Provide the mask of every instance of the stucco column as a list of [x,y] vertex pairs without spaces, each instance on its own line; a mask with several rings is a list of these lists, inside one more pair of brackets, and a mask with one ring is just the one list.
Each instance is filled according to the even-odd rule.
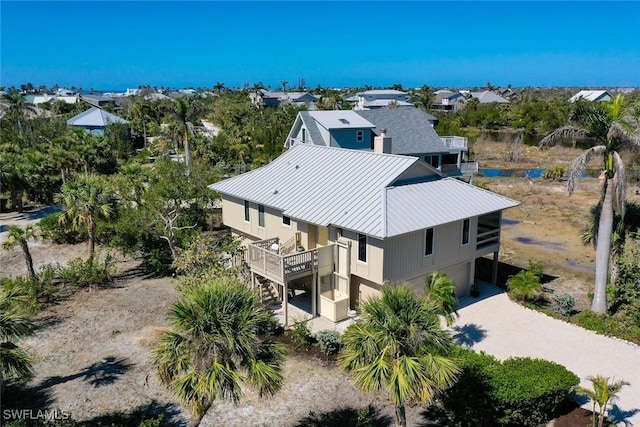
[[314,273],[312,277],[311,296],[312,304],[312,317],[314,318],[318,316],[317,309],[318,290],[317,279],[317,275],[314,271]]

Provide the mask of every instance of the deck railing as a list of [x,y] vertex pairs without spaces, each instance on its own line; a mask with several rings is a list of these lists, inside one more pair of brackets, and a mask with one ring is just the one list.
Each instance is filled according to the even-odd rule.
[[474,161],[472,162],[467,162],[461,163],[460,172],[463,174],[473,174],[478,172],[479,171],[479,167],[478,162]]
[[272,238],[255,242],[249,245],[248,252],[248,262],[250,269],[256,273],[279,283],[309,274],[317,267],[318,260],[316,249],[285,255],[280,255],[279,250],[279,246],[273,246],[279,244],[279,238]]
[[500,228],[492,228],[478,227],[478,232],[476,242],[476,248],[481,249],[494,244],[499,243],[500,232]]
[[453,148],[461,148],[466,149],[468,146],[468,140],[466,137],[454,136],[442,136],[441,139],[445,146],[450,149]]

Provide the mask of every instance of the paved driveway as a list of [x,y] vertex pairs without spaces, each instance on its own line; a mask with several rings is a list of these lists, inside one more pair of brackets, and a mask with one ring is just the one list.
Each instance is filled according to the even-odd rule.
[[[590,383],[584,379],[590,375],[594,376],[598,374],[629,382],[621,391],[614,407],[610,412],[619,421],[624,421],[626,425],[640,427],[640,347],[623,341],[603,336],[523,307],[511,301],[506,294],[494,287],[487,285],[482,285],[480,298],[466,298],[461,301],[459,312],[460,316],[453,327],[454,333],[460,342],[468,344],[478,351],[482,350],[502,360],[514,356],[525,356],[549,360],[561,364],[580,377],[582,386],[589,387]],[[586,402],[585,407],[591,409],[591,404]]]

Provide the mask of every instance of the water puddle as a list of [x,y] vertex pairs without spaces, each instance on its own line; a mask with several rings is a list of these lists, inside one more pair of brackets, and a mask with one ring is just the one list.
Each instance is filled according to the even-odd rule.
[[520,223],[521,221],[519,220],[504,218],[501,219],[501,224],[504,226],[516,225]]
[[528,237],[518,237],[514,239],[519,243],[527,245],[534,245],[543,247],[548,249],[557,250],[564,250],[564,245],[563,243],[538,240],[534,238]]

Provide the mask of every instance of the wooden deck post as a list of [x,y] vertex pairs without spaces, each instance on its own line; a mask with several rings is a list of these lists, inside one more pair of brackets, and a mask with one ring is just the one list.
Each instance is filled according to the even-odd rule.
[[498,275],[499,255],[499,251],[497,251],[493,253],[492,272],[492,284],[497,287]]
[[251,278],[250,287],[253,291],[255,288],[255,274],[252,270],[251,273]]
[[288,326],[288,281],[284,281],[284,290],[282,300],[283,301],[284,313],[285,321],[284,326],[285,330]]

